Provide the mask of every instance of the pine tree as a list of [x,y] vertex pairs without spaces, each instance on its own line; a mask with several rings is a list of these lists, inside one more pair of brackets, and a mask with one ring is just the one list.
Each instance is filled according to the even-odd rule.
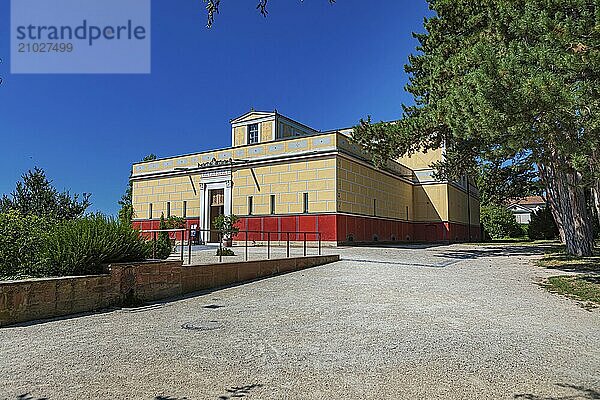
[[[171,240],[168,232],[162,231],[158,233],[158,238],[156,244],[156,257],[159,259],[167,259],[171,253],[173,249],[173,244]],[[168,228],[163,212],[161,214],[159,229],[164,230],[168,229]]]
[[517,159],[536,166],[545,188],[551,209],[569,254],[590,255],[593,249],[592,223],[586,203],[586,192],[598,182],[599,168],[597,153],[600,148],[600,7],[598,0],[493,0],[481,2],[462,0],[429,0],[429,5],[436,15],[424,21],[426,33],[414,35],[419,40],[418,54],[411,56],[405,69],[411,77],[407,89],[415,99],[415,105],[404,107],[403,119],[394,125],[374,124],[364,120],[355,130],[355,137],[378,158],[408,154],[422,148],[427,149],[446,146],[446,159],[436,166],[442,176],[451,179],[465,173],[472,173],[485,162],[505,164]]
[[52,181],[47,178],[43,169],[36,167],[22,176],[22,181],[17,182],[15,190],[8,196],[4,194],[0,200],[0,213],[5,213],[11,210],[15,210],[24,215],[31,215],[51,220],[59,221],[75,219],[83,216],[86,210],[91,204],[89,199],[91,195],[85,192],[80,198],[77,194],[71,195],[68,191],[60,192],[52,185]]
[[[209,29],[213,25],[215,17],[219,12],[219,8],[220,6],[221,0],[201,0],[205,3],[205,7],[207,12],[207,26]],[[268,3],[268,0],[259,0],[255,9],[259,10],[260,14],[266,17],[268,13],[267,7]],[[336,0],[328,0],[330,4],[334,4]]]

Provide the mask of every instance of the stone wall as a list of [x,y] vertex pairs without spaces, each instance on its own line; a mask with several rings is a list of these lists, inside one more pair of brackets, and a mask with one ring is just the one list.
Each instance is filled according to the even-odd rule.
[[153,261],[138,263],[114,264],[109,267],[109,273],[105,275],[74,277],[34,279],[19,281],[10,281],[0,282],[0,327],[34,320],[57,317],[131,304],[136,304],[170,298],[197,291],[215,288],[338,261],[340,256],[332,255],[229,263],[189,266],[183,266],[181,261]]
[[38,319],[55,317],[105,308],[121,303],[122,298],[119,292],[119,286],[112,275],[38,279],[16,281],[0,282],[0,326]]

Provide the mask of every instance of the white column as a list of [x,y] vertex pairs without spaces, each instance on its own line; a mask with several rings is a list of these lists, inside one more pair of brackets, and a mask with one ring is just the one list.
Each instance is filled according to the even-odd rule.
[[[199,228],[204,229],[210,229],[210,224],[207,228],[208,214],[208,191],[205,183],[200,183],[199,186],[200,208],[200,221]],[[205,243],[209,238],[209,232],[201,232],[200,236]]]
[[232,194],[233,182],[232,180],[228,180],[225,185],[224,192],[224,214],[227,215],[231,215],[232,213]]

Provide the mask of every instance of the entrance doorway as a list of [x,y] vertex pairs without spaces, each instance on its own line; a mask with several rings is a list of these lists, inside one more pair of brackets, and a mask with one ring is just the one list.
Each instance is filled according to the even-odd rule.
[[[224,189],[214,189],[209,191],[209,206],[210,204],[209,213],[210,229],[213,230],[215,229],[214,223],[214,219],[218,216],[224,214],[224,207],[225,203],[224,194]],[[215,243],[219,241],[219,236],[218,232],[211,231],[209,237],[209,242]]]

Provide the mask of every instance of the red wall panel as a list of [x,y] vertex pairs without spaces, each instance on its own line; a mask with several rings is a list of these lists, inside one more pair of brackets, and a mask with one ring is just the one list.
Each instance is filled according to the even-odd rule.
[[322,241],[334,241],[338,240],[337,234],[338,228],[337,220],[343,216],[329,215],[318,215],[317,225],[318,225],[316,230],[320,232]]
[[[293,216],[261,216],[241,217],[237,225],[241,229],[235,240],[240,241],[245,240],[245,230],[262,232],[249,232],[248,241],[267,241],[267,232],[273,232],[271,240],[287,241],[287,234],[282,232],[320,232],[322,241],[334,241],[339,243],[356,242],[373,242],[376,235],[378,241],[396,241],[437,242],[444,241],[457,242],[468,241],[469,231],[468,226],[461,224],[444,222],[426,223],[415,223],[371,217],[335,214],[305,214]],[[141,230],[158,229],[159,225],[158,220],[133,221],[133,226]],[[480,228],[472,225],[471,230],[472,241],[480,240]],[[303,241],[304,235],[291,233],[288,238],[293,241]],[[192,224],[199,224],[199,219],[188,219],[185,225],[189,228]],[[317,235],[307,234],[307,240],[314,241],[318,240]],[[178,241],[181,234],[176,234]]]

